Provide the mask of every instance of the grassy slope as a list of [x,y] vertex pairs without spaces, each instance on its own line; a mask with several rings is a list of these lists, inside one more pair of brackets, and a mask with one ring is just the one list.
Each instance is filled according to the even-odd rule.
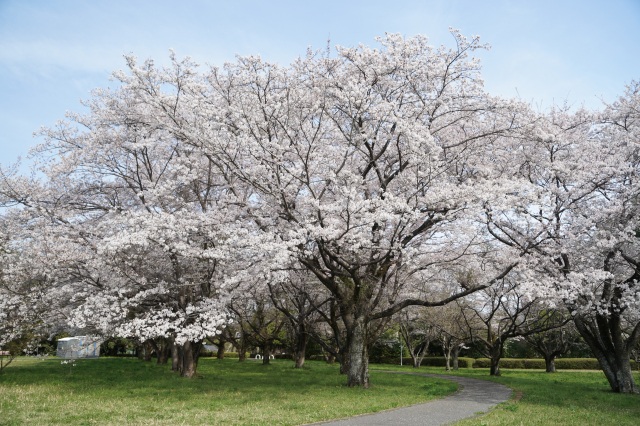
[[376,411],[420,402],[455,391],[451,382],[429,380],[419,377],[397,376],[373,372],[372,377],[373,388],[366,390],[345,388],[345,376],[339,376],[337,366],[311,361],[306,369],[296,370],[289,361],[277,361],[269,367],[251,360],[241,364],[236,360],[202,359],[199,366],[199,378],[181,379],[166,367],[131,359],[104,358],[78,361],[77,366],[62,365],[58,359],[42,361],[23,358],[17,360],[0,375],[0,425],[97,424],[197,425],[201,424],[248,425],[274,424],[294,425]]

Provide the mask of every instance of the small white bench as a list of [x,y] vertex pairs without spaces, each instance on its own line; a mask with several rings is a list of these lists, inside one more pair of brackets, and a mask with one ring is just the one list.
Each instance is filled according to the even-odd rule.
[[[263,357],[261,354],[256,354],[255,357],[256,360],[260,360],[264,358]],[[276,358],[275,357],[274,355],[269,355],[269,359],[271,360]]]

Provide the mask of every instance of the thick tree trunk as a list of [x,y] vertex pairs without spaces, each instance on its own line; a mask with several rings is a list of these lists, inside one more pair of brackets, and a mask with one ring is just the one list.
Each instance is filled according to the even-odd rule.
[[307,344],[309,341],[309,335],[307,332],[306,326],[302,320],[298,322],[298,332],[296,336],[296,340],[295,347],[293,353],[293,359],[295,363],[295,368],[302,368],[306,359],[307,355]]
[[369,384],[368,358],[367,335],[367,323],[364,317],[355,317],[353,323],[353,327],[350,333],[348,344],[347,369],[347,386],[352,387],[359,387],[368,388]]
[[499,359],[497,359],[491,358],[490,373],[491,376],[500,376],[501,374],[499,366]]
[[304,365],[306,357],[306,348],[309,338],[307,333],[303,329],[301,333],[298,334],[298,336],[294,353],[295,368],[302,368]]
[[502,356],[502,346],[498,344],[491,348],[490,353],[491,357],[490,358],[490,376],[500,376],[501,374],[499,364],[500,360]]
[[225,342],[221,340],[220,341],[217,350],[216,354],[216,358],[221,360],[224,359],[225,353]]
[[271,344],[265,344],[262,349],[263,349],[263,355],[262,364],[265,365],[270,365],[270,358],[272,354],[272,349]]
[[453,348],[452,354],[452,358],[453,370],[458,370],[459,368],[459,361],[460,345],[455,345]]
[[636,384],[633,377],[630,360],[630,350],[637,341],[625,342],[622,338],[620,321],[612,315],[612,319],[599,316],[596,320],[590,321],[579,316],[574,317],[574,322],[579,332],[597,359],[610,385],[611,391],[619,393],[640,393],[640,389]]
[[611,354],[613,353],[604,354],[600,351],[594,352],[613,392],[622,393],[632,393],[636,394],[640,393],[640,390],[636,384],[633,377],[629,356],[624,354]]
[[200,349],[202,345],[201,342],[185,342],[182,346],[182,361],[181,376],[190,378],[196,375],[197,367]]
[[307,314],[301,311],[294,321],[292,316],[288,316],[291,327],[292,333],[294,340],[291,348],[292,352],[292,359],[294,362],[294,368],[298,369],[303,367],[306,359],[306,349],[309,338],[309,334],[307,331],[307,325],[305,321],[307,318]]
[[556,356],[553,355],[549,356],[545,356],[545,362],[546,372],[549,373],[554,373],[556,372],[555,361],[555,357]]

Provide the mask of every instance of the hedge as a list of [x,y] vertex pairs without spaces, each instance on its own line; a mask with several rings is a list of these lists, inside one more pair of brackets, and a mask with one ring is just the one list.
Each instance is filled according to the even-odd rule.
[[[598,361],[594,358],[557,358],[555,361],[555,367],[559,370],[601,370]],[[546,367],[544,359],[525,359],[503,358],[500,361],[500,368],[515,369],[545,369]],[[490,368],[490,359],[486,358],[478,358],[473,364],[473,368]],[[637,369],[638,367],[635,361],[631,360],[631,369]]]
[[[216,357],[218,352],[214,351],[207,351],[201,350],[200,355],[200,357]],[[238,359],[240,355],[236,352],[232,352],[226,351],[224,353],[224,359],[229,358],[234,359],[232,358]],[[249,353],[247,353],[246,355],[247,359],[249,357]]]
[[[601,370],[596,358],[556,358],[555,363],[556,369],[561,370]],[[539,369],[543,370],[546,368],[544,359],[538,358],[530,359],[508,358],[502,358],[500,361],[500,368],[511,369]],[[458,357],[459,368],[490,368],[490,359],[486,358],[478,358]],[[422,361],[421,366],[438,367],[445,367],[446,361],[444,357],[425,357]],[[238,358],[237,352],[225,352],[225,358]],[[312,355],[306,358],[312,360],[324,360],[323,355]],[[640,369],[640,365],[631,359],[631,367],[634,371]],[[405,357],[402,364],[411,366],[413,362],[410,357]],[[276,358],[281,359],[291,359],[290,353],[286,355],[277,355]],[[395,359],[385,363],[392,364],[399,364],[399,359]],[[210,355],[215,356],[215,352]]]
[[[561,370],[601,370],[596,358],[556,358],[555,363],[556,369]],[[539,369],[544,370],[546,367],[544,359],[540,358],[529,359],[511,358],[502,358],[500,361],[500,368],[511,369]],[[486,358],[478,358],[478,359],[463,357],[458,358],[459,368],[490,368],[490,359]],[[422,361],[421,366],[440,367],[445,367],[446,362],[444,357],[425,357]],[[640,365],[633,360],[630,360],[632,370],[640,370]],[[412,358],[403,358],[403,365],[412,365]],[[395,361],[388,364],[400,364],[396,359]]]
[[[446,359],[443,357],[425,357],[422,361],[421,366],[429,366],[446,367]],[[475,360],[473,358],[459,357],[458,362],[459,368],[472,368]],[[409,366],[413,363],[410,357],[408,361]],[[452,360],[451,365],[452,367]]]

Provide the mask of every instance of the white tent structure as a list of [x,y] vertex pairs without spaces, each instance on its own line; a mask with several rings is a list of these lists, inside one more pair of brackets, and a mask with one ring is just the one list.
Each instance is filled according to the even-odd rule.
[[100,351],[100,344],[101,342],[99,338],[91,336],[75,336],[73,337],[62,338],[58,340],[56,355],[61,358],[68,359],[91,358],[99,357]]

